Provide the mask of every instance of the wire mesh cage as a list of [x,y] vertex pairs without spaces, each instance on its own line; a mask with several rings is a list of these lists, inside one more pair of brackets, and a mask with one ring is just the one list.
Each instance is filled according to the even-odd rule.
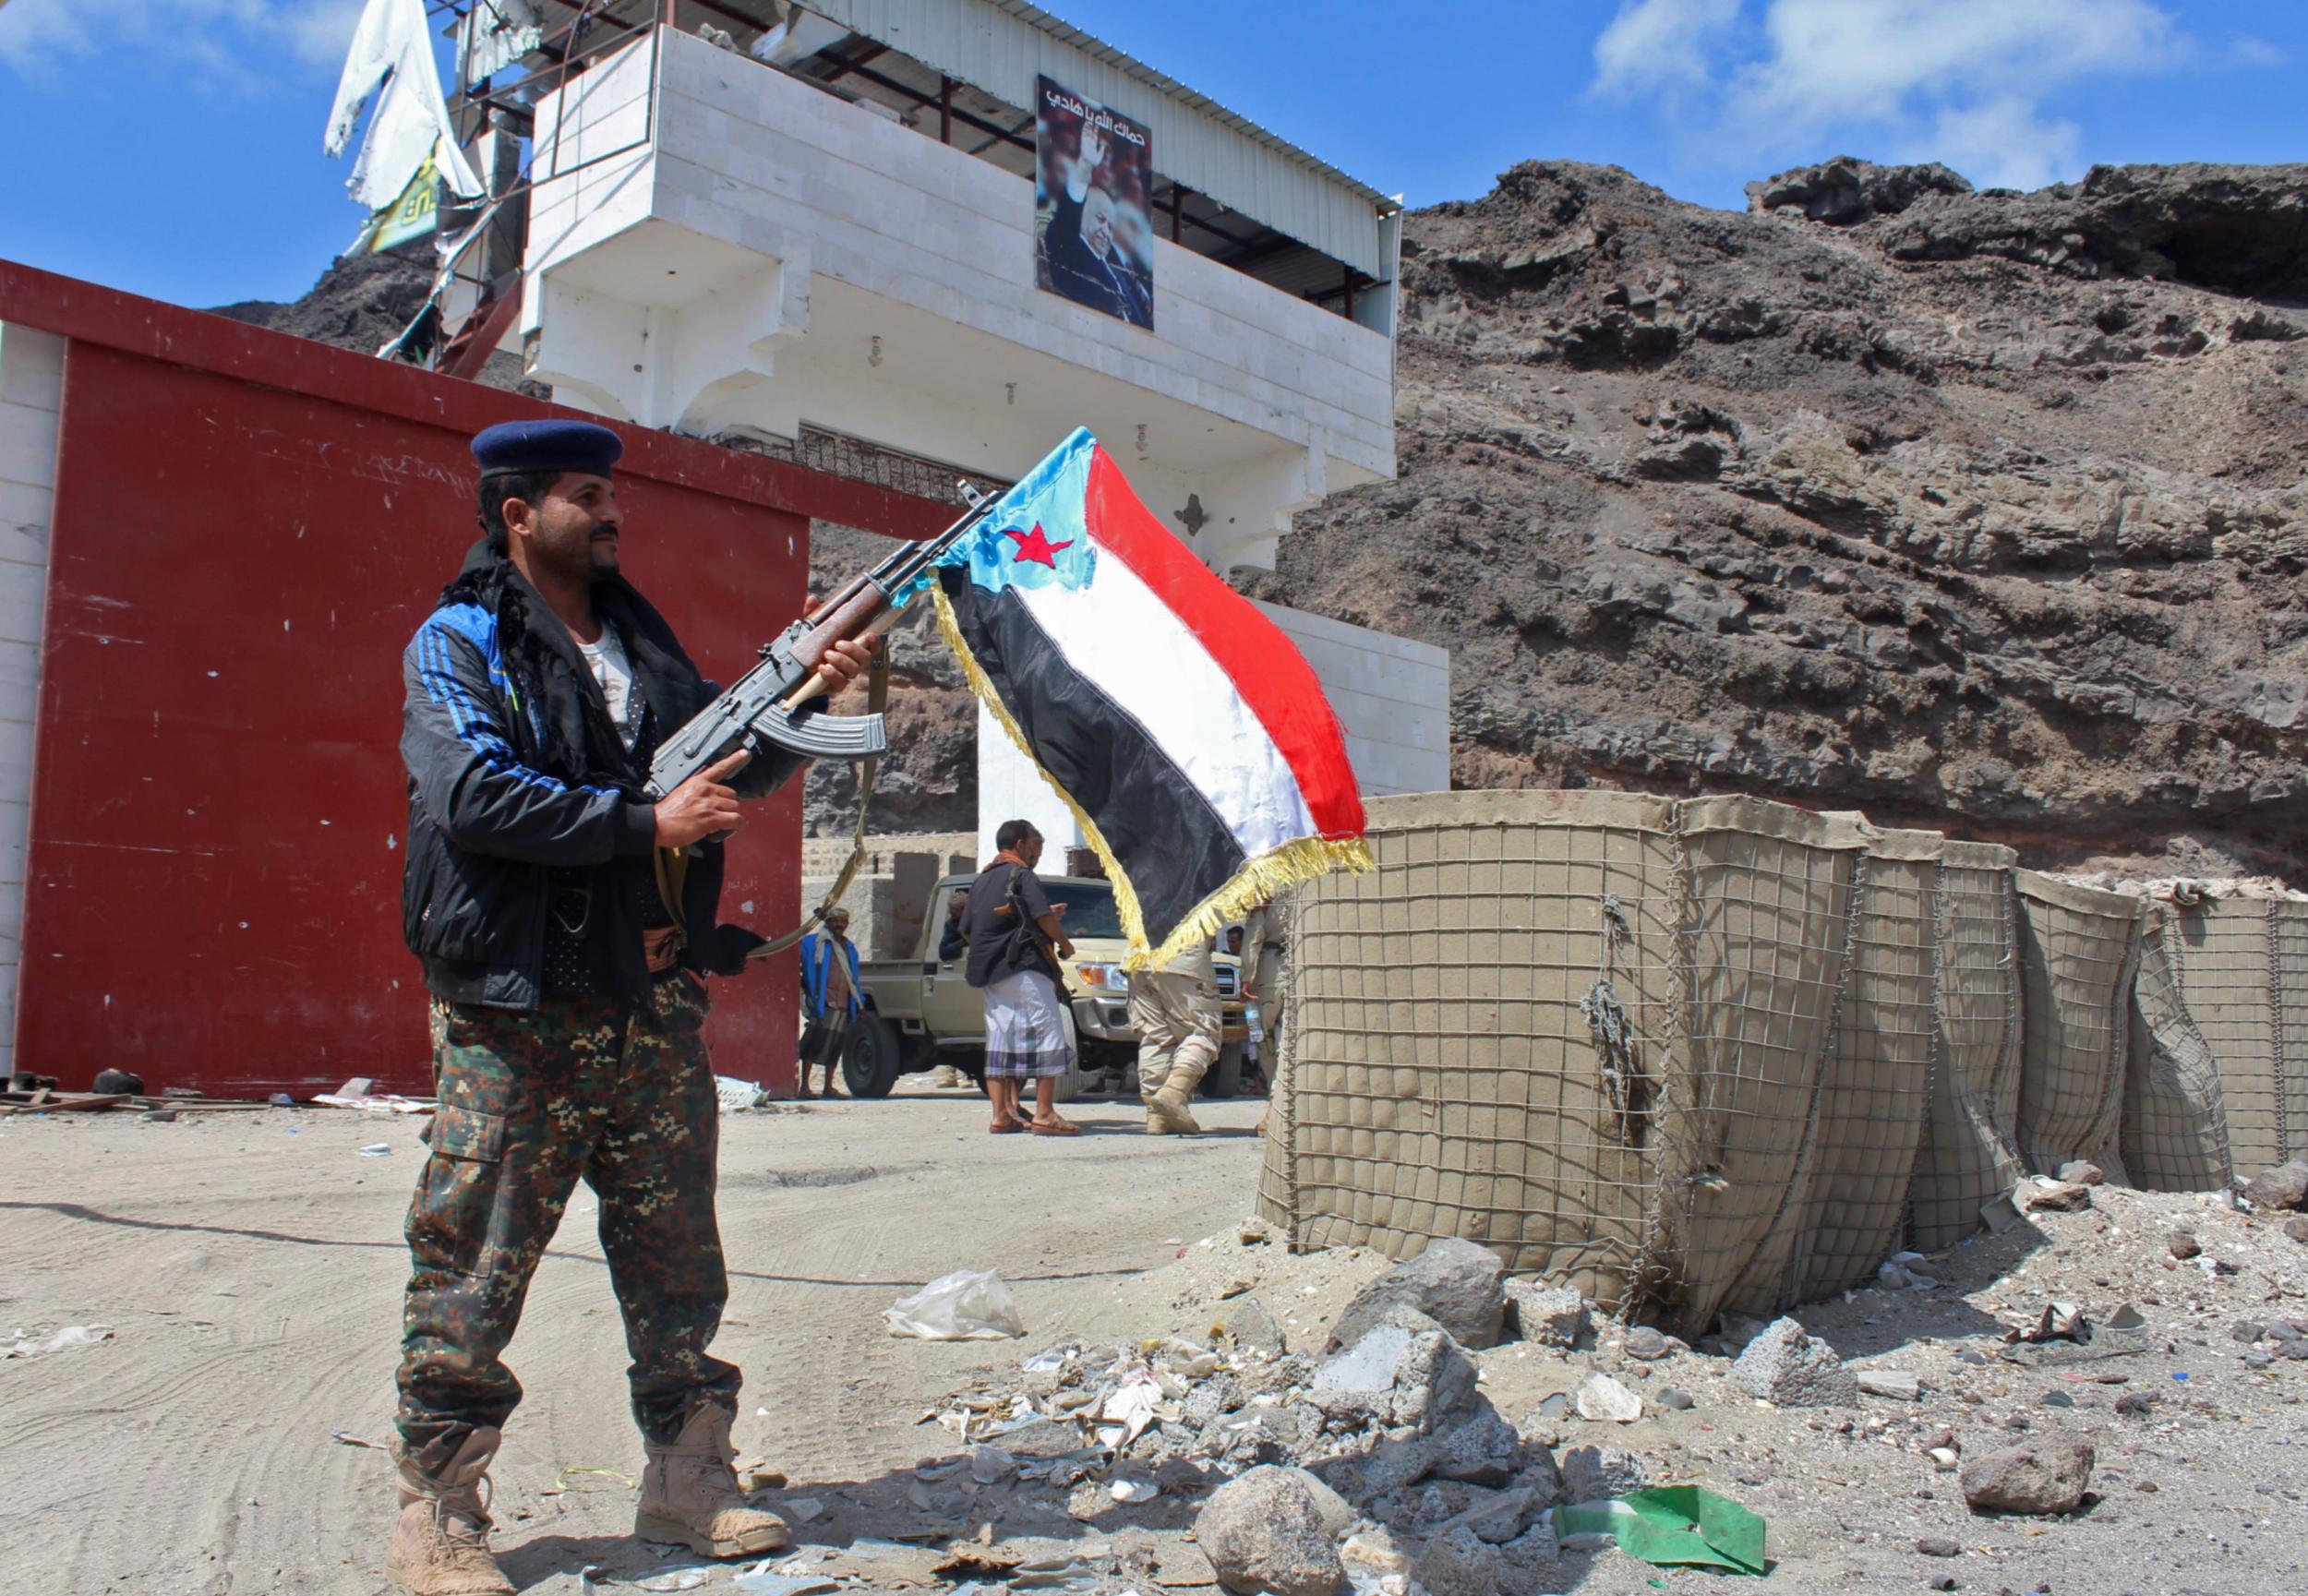
[[2237,896],[2172,904],[2166,946],[2183,1001],[2213,1054],[2223,1100],[2229,1147],[2236,1173],[2250,1175],[2290,1158],[2308,1157],[2308,903]]
[[2024,1044],[2017,1139],[2023,1161],[2033,1171],[2053,1175],[2071,1159],[2097,1161],[2110,1178],[2122,1182],[2119,1136],[2128,1043],[2130,990],[2140,953],[2146,900],[2060,882],[2030,870],[2014,871],[2023,989]]
[[2122,1138],[2125,1169],[2132,1181],[2145,1189],[2202,1192],[2226,1184],[2234,1173],[2228,1143],[2225,1102],[2213,1050],[2180,994],[2171,952],[2179,938],[2169,906],[2150,908],[2130,1000],[2130,1028]]

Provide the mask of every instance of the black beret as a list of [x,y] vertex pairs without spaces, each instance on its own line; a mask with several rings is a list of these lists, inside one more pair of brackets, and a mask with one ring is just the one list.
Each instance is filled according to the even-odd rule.
[[608,476],[623,453],[622,439],[607,428],[586,422],[555,419],[505,423],[488,427],[472,438],[471,450],[483,474],[508,473],[576,472]]

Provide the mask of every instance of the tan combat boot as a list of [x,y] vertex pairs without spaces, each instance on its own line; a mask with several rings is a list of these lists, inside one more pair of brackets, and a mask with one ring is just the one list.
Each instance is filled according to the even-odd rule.
[[683,1545],[706,1557],[731,1557],[776,1551],[791,1543],[787,1525],[775,1514],[748,1506],[733,1469],[734,1451],[730,1440],[732,1410],[709,1402],[693,1412],[676,1441],[668,1446],[644,1442],[647,1458],[635,1520],[636,1538]]
[[499,1567],[487,1543],[491,1522],[487,1505],[487,1468],[500,1442],[500,1431],[492,1427],[474,1430],[439,1474],[425,1474],[404,1458],[399,1468],[400,1513],[394,1526],[387,1555],[387,1573],[396,1587],[413,1596],[514,1596],[514,1589]]
[[1188,1104],[1197,1081],[1184,1077],[1174,1067],[1155,1093],[1146,1100],[1148,1118],[1147,1131],[1150,1134],[1192,1134],[1200,1133],[1201,1128],[1189,1110]]

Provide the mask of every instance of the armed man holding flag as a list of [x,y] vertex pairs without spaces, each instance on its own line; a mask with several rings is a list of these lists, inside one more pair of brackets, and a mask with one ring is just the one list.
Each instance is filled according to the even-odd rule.
[[[739,799],[764,795],[800,766],[799,758],[725,755],[651,802],[652,752],[715,698],[666,622],[619,572],[619,437],[584,422],[544,421],[493,426],[474,438],[483,534],[404,653],[404,753],[411,798],[404,888],[405,937],[426,971],[439,1109],[405,1229],[413,1264],[405,1299],[396,1450],[401,1506],[386,1560],[390,1577],[411,1596],[512,1596],[488,1549],[487,1469],[522,1388],[503,1362],[531,1278],[581,1177],[599,1196],[601,1241],[626,1329],[631,1407],[646,1452],[634,1532],[720,1557],[776,1549],[790,1539],[777,1517],[747,1506],[732,1469],[730,1432],[741,1372],[709,1355],[727,1291],[715,1214],[716,1087],[703,1039],[707,975],[734,976],[762,938],[717,921],[724,837],[741,824]],[[850,640],[831,645],[815,670],[834,689],[863,671],[873,645]]]

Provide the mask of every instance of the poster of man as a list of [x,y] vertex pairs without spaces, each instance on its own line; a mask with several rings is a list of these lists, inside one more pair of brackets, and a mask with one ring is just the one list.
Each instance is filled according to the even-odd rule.
[[1150,210],[1153,183],[1150,136],[1147,127],[1042,78],[1039,78],[1037,114],[1037,282],[1041,288],[1149,330],[1153,326],[1153,231]]

